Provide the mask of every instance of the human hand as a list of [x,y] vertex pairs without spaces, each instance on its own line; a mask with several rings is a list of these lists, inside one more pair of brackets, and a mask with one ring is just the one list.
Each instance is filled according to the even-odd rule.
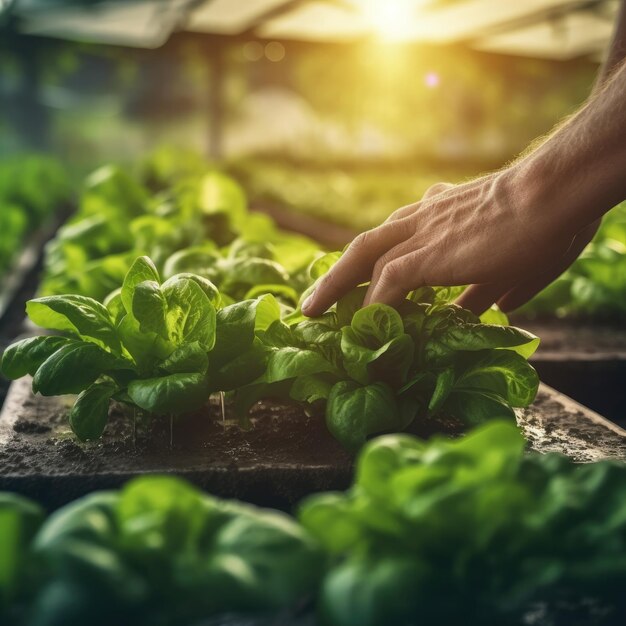
[[553,207],[547,212],[535,187],[521,181],[513,167],[461,185],[439,184],[430,189],[421,201],[398,210],[382,225],[357,237],[303,305],[302,310],[308,316],[318,316],[356,285],[370,281],[364,304],[376,302],[397,305],[412,290],[425,285],[448,286],[471,285],[458,302],[479,314],[497,300],[507,311],[521,304],[562,272],[582,250],[597,228],[596,222],[576,232],[567,216],[566,207]]
[[474,284],[469,286],[456,301],[458,305],[471,310],[477,314],[481,314],[493,304],[497,304],[502,311],[509,312],[518,308],[525,304],[565,272],[580,255],[593,238],[599,227],[601,220],[597,220],[575,235],[568,250],[560,259],[556,259],[553,264],[534,274],[516,282],[507,281],[491,284]]

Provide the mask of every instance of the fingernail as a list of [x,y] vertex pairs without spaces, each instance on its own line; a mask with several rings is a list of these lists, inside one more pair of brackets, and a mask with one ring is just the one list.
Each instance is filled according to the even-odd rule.
[[301,307],[302,312],[306,314],[308,310],[312,303],[314,294],[312,293],[306,298]]

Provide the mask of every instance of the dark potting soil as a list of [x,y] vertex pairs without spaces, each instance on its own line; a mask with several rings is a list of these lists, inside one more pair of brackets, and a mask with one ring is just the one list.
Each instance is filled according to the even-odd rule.
[[530,408],[518,413],[518,422],[527,440],[529,449],[542,453],[555,452],[564,454],[578,462],[590,462],[606,459],[626,460],[626,430],[567,396],[542,383],[537,398]]
[[[118,405],[112,409],[109,423],[102,440],[84,444],[76,441],[65,419],[72,398],[47,398],[32,395],[29,379],[23,379],[13,384],[0,418],[0,489],[19,492],[53,508],[96,489],[115,488],[132,477],[147,473],[167,473],[184,477],[210,493],[288,510],[306,495],[317,491],[345,489],[352,479],[352,458],[327,431],[322,413],[305,414],[298,406],[285,403],[261,402],[252,409],[250,429],[239,428],[227,406],[226,419],[222,419],[219,398],[213,399],[203,412],[174,421],[170,448],[170,424],[168,418],[148,419],[139,416],[135,437],[132,417]],[[535,404],[520,415],[519,422],[532,448],[542,451],[561,451],[582,462],[609,457],[626,459],[626,432],[594,413],[543,385]],[[435,433],[458,435],[462,429],[457,421],[439,419],[420,422],[413,430],[419,436],[428,437]]]
[[[72,398],[45,398],[31,394],[29,379],[14,382],[0,418],[0,489],[14,490],[35,497],[51,508],[94,489],[117,487],[131,477],[150,472],[178,474],[216,495],[237,498],[261,505],[288,508],[309,493],[322,490],[344,489],[351,480],[352,458],[329,433],[321,413],[306,414],[292,403],[259,402],[251,411],[250,428],[242,429],[235,420],[228,406],[223,420],[219,398],[214,398],[202,412],[174,420],[170,445],[170,419],[138,416],[135,435],[132,413],[118,404],[112,408],[109,422],[101,441],[80,444],[70,431],[66,417]],[[435,432],[458,433],[460,424],[450,420],[430,420],[422,423],[416,433],[425,437]]]

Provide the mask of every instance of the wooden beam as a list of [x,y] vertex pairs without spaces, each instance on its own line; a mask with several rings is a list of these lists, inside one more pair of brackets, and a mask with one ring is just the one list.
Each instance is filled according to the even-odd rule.
[[469,43],[486,37],[512,32],[535,25],[542,22],[557,20],[570,14],[585,11],[595,10],[603,4],[608,4],[608,0],[572,0],[572,1],[561,5],[538,10],[528,15],[510,20],[506,20],[492,26],[485,28],[462,39],[463,42]]
[[250,37],[254,35],[257,29],[268,21],[282,16],[300,7],[310,3],[312,0],[287,0],[280,5],[266,11],[255,19],[241,34],[242,37]]

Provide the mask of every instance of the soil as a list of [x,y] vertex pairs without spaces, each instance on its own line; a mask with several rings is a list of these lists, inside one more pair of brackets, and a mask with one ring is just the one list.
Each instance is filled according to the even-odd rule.
[[[132,477],[147,473],[178,474],[217,496],[241,499],[260,505],[290,510],[303,497],[316,491],[346,489],[352,477],[352,458],[328,432],[321,413],[306,414],[297,406],[285,403],[261,402],[251,411],[251,428],[243,430],[227,409],[224,421],[218,397],[201,412],[174,421],[170,447],[170,424],[168,418],[149,421],[139,416],[135,435],[132,414],[125,413],[120,405],[114,405],[104,437],[97,442],[83,444],[77,441],[69,429],[65,416],[73,398],[47,398],[32,395],[29,379],[22,379],[13,384],[0,418],[0,489],[20,492],[54,508],[95,489],[118,487]],[[626,458],[626,432],[547,387],[542,387],[535,404],[518,418],[533,448],[542,451],[559,450],[580,461],[609,457]],[[452,420],[439,419],[421,422],[412,432],[426,438],[435,433],[458,435],[462,430],[459,423]]]
[[606,459],[626,460],[626,430],[563,394],[542,383],[536,400],[530,408],[518,413],[518,422],[527,440],[530,449],[541,453],[556,452],[565,454],[577,462],[590,462]]
[[[116,487],[129,478],[147,472],[179,474],[217,495],[242,499],[261,505],[288,508],[306,495],[314,491],[346,488],[351,480],[352,458],[328,432],[321,413],[305,414],[299,407],[285,403],[260,402],[251,410],[251,428],[243,430],[226,408],[226,420],[222,419],[219,399],[212,400],[203,412],[178,419],[173,423],[171,447],[169,419],[161,418],[147,422],[139,416],[135,435],[132,415],[125,412],[121,405],[113,406],[104,436],[98,442],[82,444],[75,439],[65,419],[73,398],[45,398],[32,395],[28,378],[13,383],[0,419],[0,489],[16,490],[36,498],[49,506],[55,506],[96,488]],[[433,420],[422,423],[416,434],[426,437],[435,432],[457,433],[460,425],[452,421]]]

